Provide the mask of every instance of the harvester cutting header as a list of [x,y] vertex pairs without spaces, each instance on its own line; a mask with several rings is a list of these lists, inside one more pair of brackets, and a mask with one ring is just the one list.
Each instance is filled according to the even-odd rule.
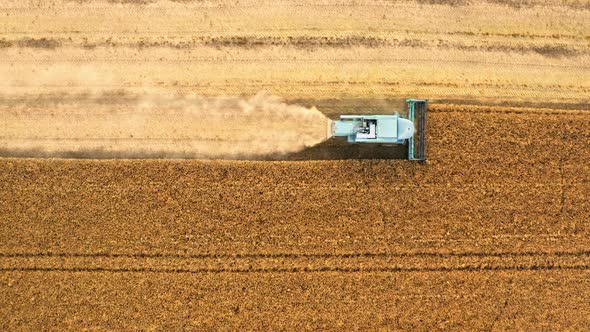
[[426,161],[425,139],[426,119],[426,111],[427,99],[407,99],[408,109],[408,113],[407,118],[404,118],[396,112],[392,115],[341,115],[340,119],[331,123],[331,134],[335,137],[347,137],[348,143],[389,144],[407,144],[408,150],[407,158],[410,160]]

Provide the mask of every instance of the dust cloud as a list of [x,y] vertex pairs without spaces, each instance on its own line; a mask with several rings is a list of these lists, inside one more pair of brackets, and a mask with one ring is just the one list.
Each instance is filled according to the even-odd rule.
[[329,121],[318,109],[289,104],[277,97],[263,93],[250,97],[226,96],[204,96],[189,92],[179,93],[169,89],[153,88],[153,82],[145,82],[144,86],[128,86],[108,73],[90,65],[73,68],[68,65],[53,65],[27,72],[16,72],[7,67],[0,71],[3,81],[0,93],[0,156],[99,158],[187,158],[210,159],[256,159],[290,154],[322,142],[327,138]]
[[296,152],[324,141],[329,135],[327,131],[329,121],[318,109],[289,104],[277,97],[261,93],[250,98],[232,97],[205,97],[193,94],[178,95],[152,89],[138,94],[128,94],[121,92],[100,94],[94,91],[90,94],[49,95],[18,101],[0,113],[0,156],[56,157],[111,158],[187,158],[210,159],[250,159],[284,155]]

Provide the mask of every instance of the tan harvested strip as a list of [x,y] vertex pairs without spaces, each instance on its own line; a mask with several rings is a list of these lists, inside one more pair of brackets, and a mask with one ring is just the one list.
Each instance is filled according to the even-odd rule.
[[[537,2],[483,1],[426,2],[422,1],[368,1],[358,2],[324,1],[305,4],[293,1],[276,3],[253,0],[246,3],[145,1],[99,2],[52,1],[45,3],[2,3],[0,16],[7,18],[0,23],[0,76],[26,80],[21,82],[4,81],[5,91],[11,88],[20,93],[83,92],[95,84],[129,90],[157,86],[177,92],[209,95],[252,95],[262,90],[288,98],[347,98],[351,97],[402,98],[413,96],[444,100],[460,100],[489,104],[550,103],[558,107],[587,108],[589,48],[586,24],[590,14],[587,2],[558,3]],[[100,82],[65,81],[59,77],[51,84],[46,75],[57,68],[70,73],[87,72],[108,73],[111,77]],[[407,13],[420,12],[409,19]],[[272,71],[264,70],[272,62]],[[386,83],[396,81],[395,87]]]

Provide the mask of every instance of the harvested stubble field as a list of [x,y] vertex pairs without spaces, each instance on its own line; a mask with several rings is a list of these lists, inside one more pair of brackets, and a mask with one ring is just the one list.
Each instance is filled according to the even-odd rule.
[[586,1],[422,1],[214,1],[2,1],[0,11],[0,72],[4,91],[0,94],[1,112],[53,112],[64,104],[87,106],[79,101],[90,96],[95,104],[109,105],[115,99],[155,90],[207,96],[252,95],[262,90],[332,115],[342,113],[381,113],[397,105],[394,100],[412,95],[434,99],[429,114],[429,164],[423,165],[400,160],[260,161],[0,159],[0,330],[68,329],[161,330],[223,328],[276,329],[535,330],[583,330],[590,326],[590,182],[589,41],[590,3]]

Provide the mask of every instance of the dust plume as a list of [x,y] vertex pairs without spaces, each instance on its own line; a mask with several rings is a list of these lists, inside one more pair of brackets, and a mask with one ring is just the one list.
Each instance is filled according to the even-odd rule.
[[[129,94],[122,92],[101,94],[97,93],[46,97],[53,102],[44,102],[42,98],[21,100],[2,111],[0,119],[0,156],[113,158],[188,158],[211,159],[249,159],[284,155],[296,152],[324,141],[327,137],[328,119],[317,109],[288,104],[275,96],[259,94],[250,98],[232,97],[206,97],[190,94],[178,95],[152,89],[139,94]],[[110,97],[121,101],[103,102]],[[32,104],[28,100],[36,100]]]

